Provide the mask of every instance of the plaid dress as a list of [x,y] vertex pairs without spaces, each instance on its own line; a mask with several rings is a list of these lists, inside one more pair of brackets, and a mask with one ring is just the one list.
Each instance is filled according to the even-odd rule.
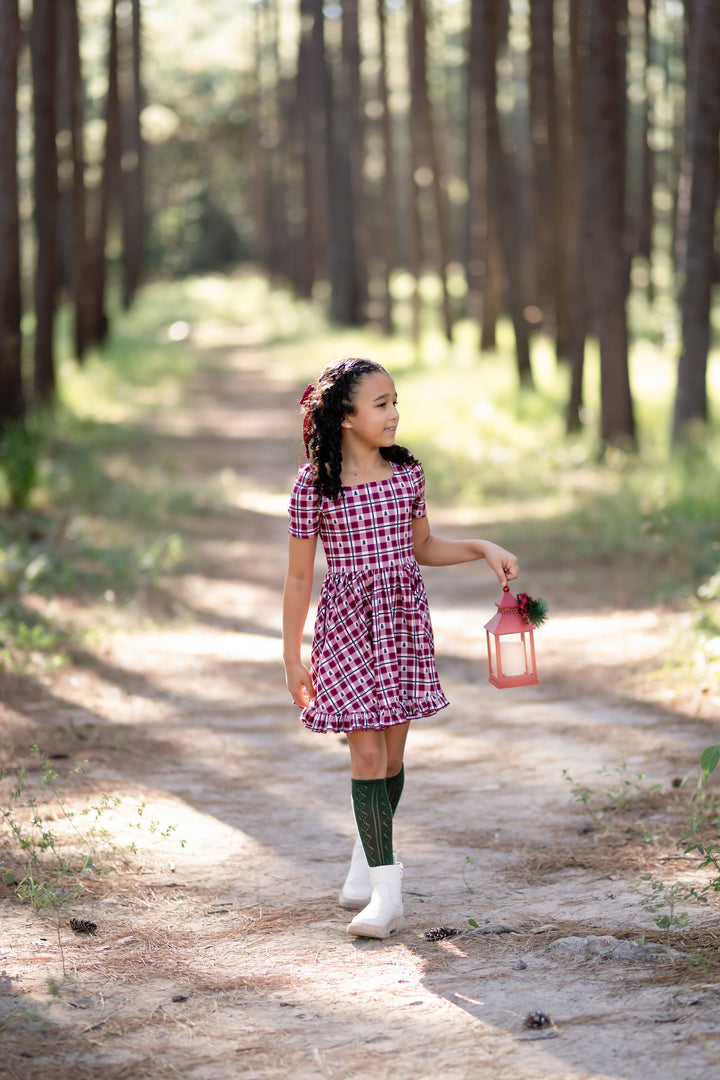
[[422,466],[394,466],[390,478],[344,488],[344,496],[334,500],[318,496],[312,484],[310,465],[301,467],[290,498],[290,535],[301,538],[320,536],[329,568],[321,589],[314,629],[311,666],[317,698],[301,711],[301,720],[310,730],[343,732],[368,728],[381,729],[437,712],[448,704],[439,682],[435,665],[433,635],[425,587],[413,551],[412,519],[426,516]]

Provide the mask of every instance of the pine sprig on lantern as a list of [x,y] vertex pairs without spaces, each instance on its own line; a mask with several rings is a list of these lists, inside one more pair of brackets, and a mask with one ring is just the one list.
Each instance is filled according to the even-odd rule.
[[540,598],[532,598],[526,593],[519,593],[517,596],[518,605],[520,613],[525,620],[534,628],[538,628],[544,624],[547,618],[547,613],[548,609],[546,601]]

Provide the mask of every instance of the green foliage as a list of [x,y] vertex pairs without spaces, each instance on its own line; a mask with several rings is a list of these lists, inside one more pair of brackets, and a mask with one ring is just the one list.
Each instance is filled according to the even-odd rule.
[[650,913],[656,926],[662,930],[678,930],[687,925],[688,919],[687,913],[678,910],[678,905],[691,899],[691,895],[686,885],[681,882],[676,882],[669,884],[656,878],[651,874],[641,875],[643,884],[640,888],[641,894],[640,904]]
[[[79,893],[83,874],[93,868],[97,860],[98,841],[106,842],[96,826],[102,814],[114,804],[111,798],[79,812],[71,808],[63,792],[68,780],[84,768],[80,766],[70,769],[62,776],[52,767],[49,758],[35,745],[31,751],[38,760],[40,782],[32,785],[27,770],[18,770],[13,778],[4,772],[0,777],[0,782],[8,788],[0,815],[0,822],[4,834],[5,860],[13,869],[4,868],[4,884],[11,886],[18,899],[42,910],[56,910],[68,904]],[[79,851],[70,851],[52,823],[59,820],[65,822],[80,845]],[[81,827],[81,817],[90,815],[90,826]]]
[[710,895],[720,893],[720,792],[708,790],[708,780],[720,762],[720,745],[716,744],[706,748],[701,755],[697,789],[692,802],[688,825],[680,840],[686,854],[697,851],[701,858],[700,869],[712,868],[713,876],[702,888],[693,890],[693,896],[703,902],[707,902]]
[[[3,842],[2,880],[20,901],[30,903],[38,910],[55,911],[65,907],[81,893],[88,877],[101,871],[110,857],[126,862],[137,849],[135,844],[120,846],[114,838],[112,827],[113,813],[122,805],[119,796],[102,792],[81,806],[73,805],[65,793],[71,778],[85,771],[84,766],[73,767],[61,775],[55,770],[46,754],[37,745],[32,747],[32,754],[38,760],[39,779],[33,782],[27,770],[19,769],[12,775],[0,774],[0,784],[5,789],[0,812],[0,836]],[[131,825],[146,838],[157,841],[170,839],[178,830],[175,824],[161,825],[160,821],[146,817],[147,805],[143,802],[134,807],[136,820]],[[185,847],[185,839],[179,839],[180,846]]]
[[[176,570],[186,554],[177,522],[180,515],[218,501],[220,485],[212,491],[191,489],[169,451],[158,453],[141,424],[142,417],[162,403],[170,406],[178,400],[180,379],[191,371],[193,359],[180,332],[169,333],[181,308],[183,314],[199,315],[203,308],[201,299],[183,298],[183,286],[171,292],[150,286],[130,314],[117,316],[114,337],[103,354],[92,353],[81,370],[65,358],[61,360],[60,401],[55,415],[39,417],[15,432],[14,457],[0,457],[0,506],[18,505],[1,464],[21,460],[23,430],[34,455],[32,498],[28,482],[23,511],[0,517],[0,668],[21,674],[37,664],[60,664],[73,644],[70,630],[54,623],[43,604],[60,595],[71,595],[102,608],[135,602],[161,587],[165,578]],[[67,336],[67,311],[59,313],[61,355]]]
[[720,762],[720,745],[716,744],[705,749],[701,756],[701,768],[703,781],[706,784],[710,776]]
[[15,511],[27,509],[37,483],[38,465],[42,443],[39,432],[30,420],[16,420],[0,427],[0,472],[6,488],[6,498],[11,510]]

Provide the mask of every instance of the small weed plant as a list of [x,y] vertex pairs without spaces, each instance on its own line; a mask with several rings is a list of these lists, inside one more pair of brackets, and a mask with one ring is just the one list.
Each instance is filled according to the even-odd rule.
[[[31,783],[27,770],[19,770],[13,778],[3,773],[0,780],[10,786],[0,818],[5,835],[2,880],[21,901],[30,903],[38,910],[54,911],[63,907],[79,895],[90,874],[99,871],[109,855],[128,865],[130,856],[137,853],[137,844],[119,845],[109,826],[109,819],[121,804],[120,796],[103,793],[80,809],[72,808],[63,790],[71,777],[84,771],[84,766],[75,766],[61,776],[38,746],[34,746],[31,753],[38,759],[40,774],[37,783]],[[134,808],[132,827],[155,841],[168,840],[176,833],[177,824],[162,826],[160,821],[149,817],[146,804],[142,802]],[[186,842],[180,838],[179,843],[183,848]]]
[[586,785],[574,780],[566,769],[562,770],[562,777],[572,785],[572,801],[579,803],[587,811],[595,826],[607,828],[606,815],[620,812],[637,803],[639,799],[660,791],[662,786],[657,783],[650,783],[643,772],[630,773],[625,758],[621,754],[612,765],[603,767],[598,774],[605,779],[605,783],[592,786]]
[[697,852],[700,857],[699,870],[711,869],[712,876],[701,888],[683,881],[669,883],[648,874],[642,876],[640,890],[642,897],[640,903],[652,916],[657,928],[668,931],[682,929],[687,923],[687,914],[678,910],[678,904],[692,902],[708,904],[711,898],[720,894],[720,843],[718,839],[718,828],[720,824],[720,793],[708,791],[708,779],[720,763],[720,744],[705,749],[701,757],[697,788],[690,805],[691,811],[687,827],[678,842],[686,855]]
[[720,894],[720,792],[708,790],[708,780],[720,762],[720,743],[706,748],[701,757],[697,788],[691,807],[692,812],[686,830],[680,840],[686,854],[697,851],[701,859],[699,869],[711,869],[712,877],[700,890],[692,890],[693,897],[703,903],[708,903],[711,896]]

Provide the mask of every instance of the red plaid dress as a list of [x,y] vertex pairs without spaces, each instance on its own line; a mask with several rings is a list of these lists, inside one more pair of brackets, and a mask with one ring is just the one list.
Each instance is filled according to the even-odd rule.
[[344,489],[344,498],[318,497],[312,483],[310,465],[302,466],[291,493],[289,534],[302,539],[320,536],[328,566],[320,595],[313,636],[312,668],[317,698],[301,711],[301,720],[311,730],[343,732],[368,728],[381,729],[434,713],[448,705],[435,668],[433,635],[425,587],[413,551],[412,519],[426,516],[422,466],[394,466],[392,477]]

